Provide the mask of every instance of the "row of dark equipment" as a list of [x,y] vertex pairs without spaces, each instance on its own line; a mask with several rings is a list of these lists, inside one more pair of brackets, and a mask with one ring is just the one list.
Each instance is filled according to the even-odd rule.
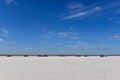
[[19,56],[27,57],[31,56],[44,57],[56,56],[61,57],[67,57],[71,56],[78,57],[86,57],[95,56],[104,57],[108,57],[105,55],[0,55],[1,56],[8,56],[6,57]]

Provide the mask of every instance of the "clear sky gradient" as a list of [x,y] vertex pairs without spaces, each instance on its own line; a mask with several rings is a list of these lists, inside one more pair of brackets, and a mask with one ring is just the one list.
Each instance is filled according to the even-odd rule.
[[0,0],[0,54],[120,54],[120,0]]

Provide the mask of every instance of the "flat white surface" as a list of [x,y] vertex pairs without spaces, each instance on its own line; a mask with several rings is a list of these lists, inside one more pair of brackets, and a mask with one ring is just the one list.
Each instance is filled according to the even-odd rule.
[[0,57],[0,80],[120,80],[120,57],[109,57],[105,58],[93,57],[84,58],[78,57],[42,57],[25,57],[27,58],[21,57],[9,57],[11,58],[4,57]]

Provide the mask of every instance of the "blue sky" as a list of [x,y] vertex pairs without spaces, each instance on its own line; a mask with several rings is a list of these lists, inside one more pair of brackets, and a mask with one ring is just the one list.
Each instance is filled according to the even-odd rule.
[[120,4],[120,0],[0,0],[0,53],[3,54],[55,54],[120,54]]

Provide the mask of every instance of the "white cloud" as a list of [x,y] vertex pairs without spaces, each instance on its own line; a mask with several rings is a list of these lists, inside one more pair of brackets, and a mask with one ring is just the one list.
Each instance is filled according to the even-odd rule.
[[57,34],[59,35],[57,36],[69,37],[76,37],[80,34],[76,32],[61,32]]
[[73,43],[72,39],[71,41],[68,41],[68,43]]
[[41,35],[40,38],[43,39],[49,39],[53,36],[49,35],[43,34],[45,35]]
[[84,7],[84,5],[80,3],[74,3],[76,2],[72,3],[74,2],[67,4],[67,8],[70,9],[75,9]]
[[95,8],[91,8],[86,10],[81,10],[77,12],[71,14],[65,15],[67,16],[62,17],[62,20],[67,20],[74,19],[81,18],[81,19],[93,14],[94,14],[102,10],[102,8],[98,7],[93,7]]
[[0,34],[0,35],[4,36],[8,36],[9,33],[7,29],[1,29]]
[[70,4],[70,7],[67,8],[73,8],[68,10],[70,11],[67,11],[67,15],[65,12],[66,15],[62,16],[62,20],[66,20],[79,18],[87,16],[100,10],[101,10],[101,7],[97,6],[97,5],[101,3],[95,4],[94,4],[86,6],[84,4],[84,6],[81,4],[75,3],[77,4]]
[[7,29],[2,29],[3,33],[8,34],[8,33]]
[[13,3],[15,1],[13,0],[5,0],[6,3],[9,4]]
[[79,33],[75,32],[60,32],[60,34],[59,32],[57,36],[56,34],[57,38],[59,38],[63,39],[68,40],[69,43],[72,43],[69,41],[72,41],[80,39]]
[[109,38],[111,40],[120,40],[120,36],[116,35]]
[[79,39],[81,37],[77,36],[73,36],[73,37],[70,38],[72,39]]
[[78,47],[80,46],[75,46],[71,45],[73,46],[67,45],[63,47],[65,48],[63,49],[71,49],[72,50],[80,48]]
[[50,34],[54,34],[54,31],[49,30],[44,28],[41,28],[40,31],[44,32],[42,33]]
[[25,48],[26,52],[27,51],[35,50],[33,48]]
[[99,40],[97,41],[102,42],[112,40],[120,40],[120,36],[118,35],[117,35],[104,39]]
[[47,33],[47,30],[43,28],[40,30],[45,33]]
[[10,5],[11,4],[18,5],[18,4],[17,0],[4,0],[6,4]]
[[0,43],[4,42],[4,39],[0,39]]
[[40,43],[45,44],[49,43],[48,42],[44,40],[41,40]]
[[61,32],[57,34],[60,36],[68,36],[68,34],[64,32]]
[[55,43],[58,45],[62,45],[62,43],[58,42]]
[[46,44],[47,44],[47,41],[44,41],[41,43]]
[[14,41],[8,41],[8,43],[12,44],[16,44],[16,42]]
[[98,11],[102,9],[102,8],[98,6],[94,8],[97,12]]
[[[80,3],[78,6],[78,4],[74,5],[76,6],[72,5],[68,8],[72,8],[74,9],[69,9],[69,11],[66,11],[62,17],[59,17],[63,20],[68,20],[75,19],[73,20],[83,19],[87,17],[93,17],[94,14],[94,17],[98,17],[99,15],[99,17],[104,15],[113,13],[117,10],[115,10],[117,6],[118,8],[120,5],[120,3],[119,5],[120,1],[118,0],[113,2],[104,1],[102,2],[89,5],[84,5],[84,6],[83,8],[81,4],[81,8],[76,8],[77,6],[80,7]],[[75,6],[75,10],[74,8]],[[113,10],[114,8],[114,12]],[[109,4],[106,4],[107,3]]]
[[88,12],[78,12],[80,13],[76,13],[68,16],[63,17],[63,20],[67,20],[76,18],[81,17],[88,14]]

